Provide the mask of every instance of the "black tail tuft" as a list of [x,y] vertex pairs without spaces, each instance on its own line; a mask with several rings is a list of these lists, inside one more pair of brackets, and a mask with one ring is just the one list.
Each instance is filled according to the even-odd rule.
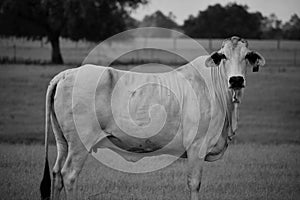
[[42,180],[40,186],[41,200],[48,200],[50,199],[51,191],[51,179],[49,166],[48,159],[46,156],[44,171],[43,179]]

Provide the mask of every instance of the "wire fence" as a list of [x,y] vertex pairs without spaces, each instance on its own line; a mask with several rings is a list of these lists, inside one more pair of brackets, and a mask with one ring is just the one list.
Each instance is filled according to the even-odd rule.
[[[64,39],[60,40],[61,46],[61,50],[65,63],[80,65],[87,56],[91,58],[93,52],[93,59],[89,59],[95,64],[103,64],[107,59],[109,60],[116,55],[126,52],[131,49],[138,49],[123,55],[117,59],[118,63],[130,64],[131,63],[145,63],[154,62],[172,64],[182,64],[186,62],[186,60],[171,52],[175,52],[181,55],[188,55],[187,61],[207,53],[218,50],[221,46],[223,40],[215,39],[195,39],[204,49],[194,49],[195,45],[191,45],[190,40],[178,38],[177,39],[167,38],[138,38],[130,41],[117,41],[117,42],[104,45],[101,49],[97,49],[98,44],[84,41],[74,42]],[[272,40],[248,40],[250,49],[259,51],[265,58],[269,66],[300,66],[300,41]],[[8,39],[0,39],[0,59],[6,58],[16,62],[24,60],[31,61],[39,61],[50,62],[51,52],[51,46],[45,39],[40,41],[30,41],[23,39],[10,38]],[[163,51],[159,49],[165,49]]]

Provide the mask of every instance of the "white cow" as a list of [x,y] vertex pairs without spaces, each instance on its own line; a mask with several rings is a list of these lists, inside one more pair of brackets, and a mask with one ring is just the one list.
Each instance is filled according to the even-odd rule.
[[[237,109],[246,83],[245,78],[247,66],[252,66],[254,71],[265,64],[264,58],[256,52],[249,50],[247,42],[237,37],[233,37],[224,41],[221,49],[208,56],[201,56],[190,63],[169,72],[150,74],[120,71],[109,67],[103,67],[91,65],[85,65],[79,68],[67,70],[57,75],[50,83],[47,91],[46,102],[46,113],[45,148],[46,153],[44,175],[40,188],[42,199],[59,199],[60,191],[65,188],[67,199],[73,200],[77,198],[76,192],[77,178],[89,153],[96,152],[102,148],[107,148],[116,152],[128,161],[135,162],[147,156],[153,156],[159,154],[168,154],[180,156],[183,152],[188,159],[189,170],[188,183],[192,200],[198,199],[202,173],[202,166],[204,161],[213,161],[221,158],[226,149],[228,142],[236,131],[238,118]],[[50,123],[50,118],[57,145],[57,158],[53,170],[52,186],[48,163],[48,135]],[[159,128],[162,114],[154,105],[160,105],[164,107],[165,120],[163,126]]]

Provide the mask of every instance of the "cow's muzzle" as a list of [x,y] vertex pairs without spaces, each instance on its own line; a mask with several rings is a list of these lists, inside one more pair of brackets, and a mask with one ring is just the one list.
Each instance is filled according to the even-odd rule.
[[245,87],[244,84],[244,78],[241,76],[232,76],[231,78],[230,76],[229,82],[230,88],[234,90],[240,90],[240,89]]

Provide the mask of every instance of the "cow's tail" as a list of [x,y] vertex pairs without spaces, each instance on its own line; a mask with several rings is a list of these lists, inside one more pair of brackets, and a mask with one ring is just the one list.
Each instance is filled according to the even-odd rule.
[[53,113],[53,101],[56,88],[59,78],[55,77],[50,83],[47,90],[46,96],[45,115],[45,157],[44,172],[42,180],[40,185],[40,189],[41,199],[43,200],[50,199],[51,193],[51,180],[49,164],[48,159],[48,140],[50,128],[50,116],[52,111]]

